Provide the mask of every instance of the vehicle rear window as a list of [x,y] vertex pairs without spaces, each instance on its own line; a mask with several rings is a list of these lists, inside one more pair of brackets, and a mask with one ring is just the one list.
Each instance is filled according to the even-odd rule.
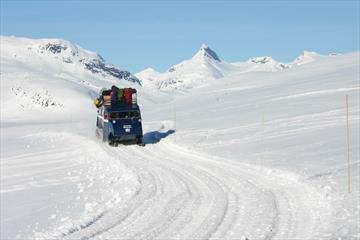
[[132,118],[140,118],[140,112],[138,111],[131,111],[127,112],[112,112],[110,113],[110,117],[111,119],[115,119]]

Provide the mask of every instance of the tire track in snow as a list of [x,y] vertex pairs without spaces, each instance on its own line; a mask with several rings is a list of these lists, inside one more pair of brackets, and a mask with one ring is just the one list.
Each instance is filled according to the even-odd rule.
[[[269,230],[255,236],[245,235],[250,239],[310,239],[319,238],[327,229],[332,211],[331,206],[322,193],[316,188],[312,186],[295,174],[283,171],[264,168],[241,163],[222,158],[209,156],[195,152],[190,151],[168,142],[164,147],[167,148],[166,152],[172,151],[175,153],[181,153],[193,159],[199,159],[198,165],[208,168],[213,173],[216,168],[217,175],[224,177],[224,183],[230,174],[238,172],[240,182],[248,180],[252,182],[255,188],[262,189],[270,195],[263,200],[273,201],[272,208],[274,213]],[[223,169],[223,174],[219,174],[219,169]],[[259,220],[258,224],[262,223]]]
[[[188,179],[189,182],[198,186],[195,190],[197,193],[193,201],[200,201],[201,205],[199,211],[192,211],[195,209],[190,205],[186,207],[193,210],[187,212],[188,215],[182,216],[183,211],[180,210],[176,220],[168,215],[167,217],[162,216],[152,220],[146,218],[147,228],[140,228],[130,231],[140,232],[136,235],[131,235],[130,238],[140,239],[167,238],[172,235],[175,238],[186,239],[190,238],[203,239],[211,238],[212,234],[217,233],[217,237],[223,236],[231,227],[236,217],[238,204],[237,195],[231,192],[229,187],[226,185],[214,175],[200,168],[195,168],[187,164],[185,165],[177,163],[164,153],[158,154],[154,152],[161,152],[156,145],[155,149],[148,149],[137,153],[138,148],[126,148],[130,152],[136,150],[129,155],[135,156],[140,154],[144,162],[149,162],[151,169],[163,165],[164,170],[173,174],[181,174],[183,179]],[[119,233],[117,226],[111,230],[112,234],[108,233],[101,236],[103,238],[107,238],[110,236],[125,236]],[[159,208],[168,206],[163,204],[157,207],[154,205],[150,210],[155,213]],[[192,219],[185,225],[180,219]],[[261,189],[261,192],[255,191],[254,196],[258,196],[259,194],[263,194]],[[136,227],[136,218],[132,225]],[[254,188],[252,184],[245,183],[252,186],[247,188]],[[179,156],[173,156],[173,158],[179,158]],[[183,159],[181,160],[189,161],[189,159]],[[161,227],[166,225],[166,229]]]
[[[248,226],[251,221],[254,220],[254,227],[258,224],[255,219],[251,217],[249,210],[253,213],[261,212],[262,209],[271,208],[266,204],[262,207],[257,204],[252,204],[253,200],[260,196],[265,196],[271,200],[272,200],[273,196],[259,188],[245,179],[239,179],[239,176],[227,173],[222,175],[220,166],[215,166],[215,173],[201,165],[197,164],[196,157],[189,157],[185,155],[186,150],[182,150],[178,152],[167,148],[166,146],[162,146],[162,150],[158,148],[156,152],[164,152],[160,156],[168,155],[171,153],[178,156],[182,156],[182,158],[174,158],[182,161],[181,166],[183,170],[187,169],[192,169],[192,175],[206,175],[207,177],[203,181],[209,181],[209,179],[216,179],[218,185],[222,192],[214,192],[213,195],[218,198],[222,196],[231,196],[222,203],[218,201],[207,215],[202,215],[198,216],[201,220],[199,225],[195,228],[190,226],[185,230],[192,233],[188,235],[183,239],[206,239],[210,238],[217,239],[224,239],[227,232],[229,232],[231,228],[237,228],[237,232],[229,235],[232,238],[241,238],[246,229],[242,230],[243,226]],[[224,211],[219,214],[216,214],[216,205],[224,206]],[[246,210],[243,218],[240,210],[238,210],[239,204]],[[235,226],[236,218],[245,219],[242,223]],[[241,196],[239,192],[245,195],[252,195],[253,197],[249,199]],[[230,183],[222,178],[233,178],[232,183]],[[237,192],[235,193],[230,189],[237,185]],[[271,217],[271,221],[277,216],[275,212]],[[220,218],[212,219],[212,216],[221,216]],[[270,213],[264,210],[263,212],[267,212],[268,215]],[[247,231],[251,232],[252,228]],[[191,224],[196,225],[196,223],[190,223]]]
[[[267,169],[191,151],[174,144],[169,141],[163,141],[157,144],[149,145],[144,148],[132,146],[114,148],[103,146],[107,153],[117,157],[123,163],[135,171],[137,175],[141,186],[136,195],[124,205],[115,206],[87,222],[83,222],[64,235],[62,239],[219,239],[312,239],[321,235],[321,231],[326,230],[328,213],[331,206],[321,196],[317,189],[298,179],[297,175],[283,171]],[[321,223],[325,227],[318,227]]]
[[[206,195],[211,196],[215,194],[212,191],[216,185],[218,189],[220,189],[215,182],[210,181],[211,185],[204,184],[204,181],[201,179],[188,178],[192,175],[182,173],[185,169],[180,169],[181,171],[174,169],[175,165],[170,166],[166,165],[163,171],[171,173],[172,177],[178,180],[176,183],[169,188],[175,196],[165,203],[157,206],[154,204],[151,209],[151,212],[155,212],[159,211],[164,213],[158,217],[141,219],[140,223],[146,221],[147,227],[142,229],[138,229],[139,234],[130,236],[131,239],[150,239],[158,237],[159,234],[164,235],[164,231],[168,231],[174,223],[177,227],[184,224],[183,218],[185,220],[194,215],[194,210],[202,206],[200,204],[202,195]],[[191,191],[184,192],[179,186],[181,186],[179,179],[184,179],[187,183],[187,189],[191,184]],[[173,201],[177,201],[183,194],[188,195],[187,200],[177,205],[173,205]],[[150,167],[154,168],[154,157],[150,154],[146,153],[141,156],[148,156]],[[181,210],[177,211],[178,214],[174,215],[166,211],[166,209],[175,209],[181,205]],[[167,199],[166,195],[171,194],[171,191],[163,193],[162,198]],[[156,162],[157,167],[163,165],[159,162]],[[194,187],[194,182],[197,183],[198,187]],[[117,234],[117,230],[113,229],[115,235]],[[172,235],[176,232],[173,227]],[[165,209],[165,211],[160,211],[161,207]],[[163,184],[169,183],[169,181],[164,181]],[[161,159],[161,161],[167,161],[167,159]],[[192,191],[191,195],[184,193],[188,193]],[[179,237],[179,233],[174,235]],[[132,223],[132,225],[137,225],[136,223]],[[215,205],[218,205],[215,201]],[[104,237],[107,238],[106,234]]]
[[71,240],[74,239],[80,239],[85,240],[94,238],[110,230],[116,226],[125,219],[129,217],[136,209],[140,207],[145,203],[147,199],[150,199],[156,194],[157,190],[155,182],[155,177],[149,173],[145,171],[139,171],[138,175],[140,183],[140,188],[137,192],[126,204],[114,207],[97,215],[90,220],[75,227],[71,229],[65,234],[63,234],[62,238]]

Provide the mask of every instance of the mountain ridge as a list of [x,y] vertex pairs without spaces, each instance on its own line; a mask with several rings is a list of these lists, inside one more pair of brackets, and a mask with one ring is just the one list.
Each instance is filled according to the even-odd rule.
[[253,57],[244,62],[227,62],[221,59],[216,52],[207,45],[208,44],[203,43],[197,52],[193,56],[192,58],[171,66],[166,72],[158,72],[152,68],[145,69],[135,74],[140,79],[142,84],[147,87],[164,90],[180,89],[184,90],[205,85],[214,80],[222,78],[230,75],[249,72],[258,71],[273,72],[285,70],[295,66],[298,66],[312,62],[327,57],[311,51],[305,51],[292,62],[288,63],[279,62],[269,56]]
[[[92,101],[97,95],[99,90],[103,87],[111,87],[113,84],[121,87],[137,87],[141,86],[139,79],[126,70],[114,66],[106,61],[97,53],[84,49],[77,45],[62,39],[35,39],[0,36],[1,46],[0,45],[1,56],[0,61],[1,67],[0,71],[1,77],[1,113],[12,119],[20,119],[25,115],[30,117],[36,119],[38,115],[53,117],[62,117],[70,114],[75,111],[82,111],[83,106],[92,107]],[[75,102],[73,96],[77,96]]]
[[[0,36],[3,50],[2,52],[6,54],[2,57],[9,58],[9,51],[14,51],[10,55],[15,58],[18,56],[18,60],[24,59],[25,56],[30,56],[32,52],[37,57],[43,57],[44,61],[57,60],[68,65],[71,65],[82,68],[93,74],[98,74],[104,77],[111,77],[119,80],[123,80],[139,84],[141,83],[135,76],[125,69],[117,67],[109,63],[99,54],[85,49],[67,40],[54,38],[45,38],[39,39],[21,38],[13,36]],[[20,51],[22,53],[16,53]]]

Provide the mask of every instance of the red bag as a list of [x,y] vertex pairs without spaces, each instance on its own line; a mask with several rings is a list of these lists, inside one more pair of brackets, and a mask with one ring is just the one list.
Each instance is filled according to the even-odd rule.
[[125,88],[123,93],[124,95],[126,105],[127,104],[131,105],[132,103],[132,92],[130,88]]

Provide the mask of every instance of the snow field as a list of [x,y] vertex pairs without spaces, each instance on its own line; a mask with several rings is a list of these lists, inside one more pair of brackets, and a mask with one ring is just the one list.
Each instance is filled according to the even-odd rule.
[[[66,42],[69,50],[51,48],[51,52],[40,53],[23,46],[38,46],[39,42],[13,38],[2,40],[1,77],[1,238],[36,239],[303,239],[355,239],[359,238],[359,99],[359,52],[328,57],[307,52],[288,68],[277,69],[280,65],[269,57],[252,59],[249,63],[226,64],[215,59],[214,54],[203,49],[192,59],[174,66],[174,70],[166,75],[184,73],[187,78],[173,82],[166,91],[160,91],[151,83],[137,88],[142,113],[146,147],[130,146],[110,147],[95,137],[95,122],[96,110],[92,105],[92,99],[101,88],[116,83],[120,86],[135,86],[125,80],[90,72],[80,63],[70,65],[62,57],[73,58],[67,53],[77,47]],[[349,109],[352,192],[347,194],[347,176],[344,96],[349,95]],[[77,48],[79,56],[98,61],[100,56]],[[195,68],[194,61],[204,63]]]
[[[2,157],[1,168],[1,179],[2,209],[1,214],[3,234],[11,236],[14,229],[24,229],[16,234],[16,238],[27,238],[35,232],[35,237],[41,239],[58,238],[76,230],[77,224],[73,219],[81,219],[83,224],[88,224],[99,216],[110,210],[116,205],[125,201],[137,191],[138,183],[133,173],[111,156],[101,151],[97,142],[84,140],[81,136],[67,132],[49,131],[44,131],[44,127],[39,128],[40,133],[34,133],[23,136],[14,136],[18,145],[16,150],[25,149],[24,154]],[[49,228],[61,225],[55,229],[43,233],[44,228]],[[8,140],[6,132],[3,141]],[[24,140],[22,144],[18,144],[20,139]],[[10,148],[5,152],[10,154]]]

